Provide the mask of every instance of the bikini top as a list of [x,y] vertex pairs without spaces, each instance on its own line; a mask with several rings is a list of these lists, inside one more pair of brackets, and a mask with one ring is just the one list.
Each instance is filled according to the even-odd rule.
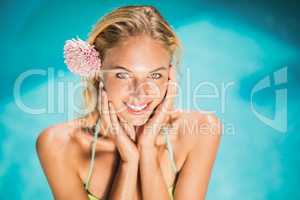
[[[89,190],[89,184],[92,173],[94,167],[95,157],[96,141],[98,137],[99,131],[99,127],[96,126],[96,133],[94,134],[94,138],[92,144],[91,158],[90,161],[88,174],[84,182],[84,188],[87,193],[89,200],[104,200],[106,199],[101,199],[92,194]],[[163,128],[163,133],[167,150],[168,154],[168,157],[171,163],[171,169],[174,174],[174,178],[178,172],[178,170],[176,166],[176,162],[175,162],[173,149],[171,143],[169,139],[169,135],[168,130],[167,128]],[[172,185],[168,186],[168,192],[171,200],[173,200],[174,188],[175,190],[174,185],[173,183]]]

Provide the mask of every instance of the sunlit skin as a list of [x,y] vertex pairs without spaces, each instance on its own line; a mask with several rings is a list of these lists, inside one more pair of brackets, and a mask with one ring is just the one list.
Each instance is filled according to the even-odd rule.
[[[148,37],[133,37],[128,40],[113,48],[107,51],[103,64],[103,75],[104,87],[107,92],[108,100],[112,102],[120,118],[135,126],[141,126],[145,123],[154,109],[162,100],[166,92],[167,88],[170,63],[170,54],[161,43],[155,42]],[[137,105],[140,105],[146,103],[150,103],[146,114],[140,115],[134,115],[129,113],[126,108],[127,108],[126,103]]]
[[[86,126],[90,127],[94,126],[99,116],[101,125],[100,132],[106,138],[99,138],[96,143],[96,155],[95,166],[89,189],[97,197],[122,200],[129,199],[139,200],[158,199],[165,200],[170,199],[166,185],[175,184],[174,200],[191,199],[204,199],[206,194],[210,176],[220,140],[220,122],[214,115],[202,113],[196,111],[188,112],[174,109],[173,103],[177,93],[176,82],[176,68],[171,65],[171,56],[168,50],[159,42],[147,36],[135,36],[130,38],[107,51],[102,62],[102,72],[101,79],[104,87],[99,87],[98,111],[83,119],[77,119],[64,123],[52,126],[44,130],[40,135],[37,141],[37,151],[43,168],[55,199],[61,200],[66,199],[79,200],[88,199],[82,184],[87,174],[90,156],[90,146],[92,139],[91,133],[82,129],[82,122]],[[177,180],[172,174],[165,144],[160,130],[165,124],[170,124],[175,128],[170,136],[170,140],[174,149],[175,161],[179,172]],[[139,105],[147,103],[147,112],[137,114],[128,109],[128,105]],[[216,128],[212,130],[200,130],[194,126],[202,124]]]

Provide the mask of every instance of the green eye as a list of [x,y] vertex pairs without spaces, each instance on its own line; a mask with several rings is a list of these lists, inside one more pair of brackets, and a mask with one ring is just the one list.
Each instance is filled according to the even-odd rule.
[[124,72],[118,72],[120,73],[116,73],[116,77],[120,79],[125,79],[129,78],[129,74]]
[[158,79],[162,77],[163,76],[159,73],[153,73],[152,75],[151,73],[151,78],[154,79]]

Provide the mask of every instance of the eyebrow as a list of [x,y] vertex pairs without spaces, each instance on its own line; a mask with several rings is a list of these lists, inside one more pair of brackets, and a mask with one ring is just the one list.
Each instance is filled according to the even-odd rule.
[[[124,70],[128,72],[132,72],[132,71],[122,66],[113,66],[108,69],[109,70],[115,70],[119,69]],[[161,70],[166,70],[167,68],[163,66],[161,67],[160,67],[149,72],[151,73]]]

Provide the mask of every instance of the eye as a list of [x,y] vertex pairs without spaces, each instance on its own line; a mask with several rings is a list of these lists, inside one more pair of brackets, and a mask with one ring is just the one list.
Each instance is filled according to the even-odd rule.
[[120,79],[125,79],[129,78],[129,74],[125,72],[118,72],[120,73],[116,73],[116,77]]
[[162,77],[163,76],[159,73],[153,73],[150,75],[152,79],[158,79]]

